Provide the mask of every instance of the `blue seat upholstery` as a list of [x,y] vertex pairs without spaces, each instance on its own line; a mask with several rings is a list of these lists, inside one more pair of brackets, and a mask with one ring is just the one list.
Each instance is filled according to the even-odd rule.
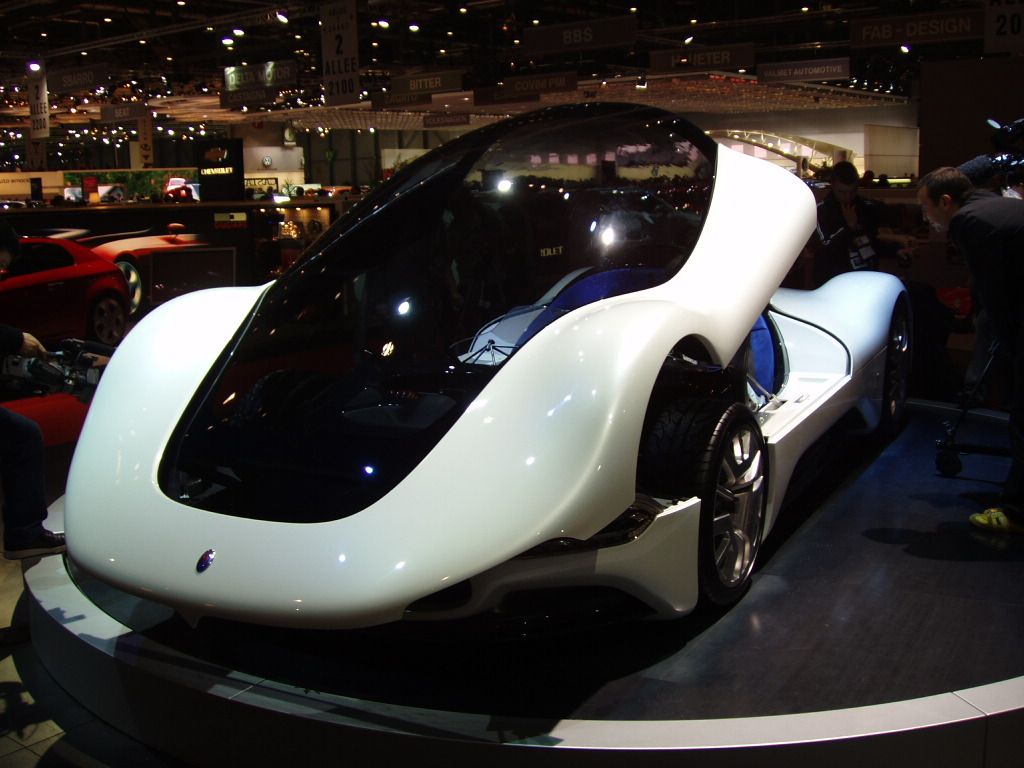
[[774,391],[776,370],[775,345],[771,330],[765,317],[761,315],[757,319],[750,333],[750,347],[753,358],[753,374],[759,384],[769,391]]
[[524,344],[544,327],[568,312],[603,299],[650,288],[664,281],[665,277],[665,270],[661,268],[631,268],[618,268],[585,274],[568,286],[557,295],[542,313],[533,320],[518,340],[517,345]]

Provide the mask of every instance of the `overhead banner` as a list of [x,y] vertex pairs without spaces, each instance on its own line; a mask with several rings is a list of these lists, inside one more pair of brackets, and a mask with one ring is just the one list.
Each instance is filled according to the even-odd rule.
[[986,53],[1024,53],[1024,2],[1007,2],[1007,0],[985,0],[984,47]]
[[839,80],[850,78],[850,59],[846,57],[805,61],[762,63],[757,66],[757,80],[762,83]]
[[505,78],[501,85],[474,90],[474,104],[479,105],[495,104],[538,100],[541,93],[576,91],[578,78],[575,72],[558,73]]
[[137,124],[138,144],[138,152],[139,162],[142,168],[151,168],[155,163],[154,130],[152,112],[147,109],[143,114],[139,116]]
[[325,106],[338,106],[358,102],[360,89],[356,8],[355,0],[338,0],[340,1],[320,4],[322,68]]
[[443,71],[410,75],[392,76],[388,92],[391,95],[418,94],[430,94],[463,90],[463,70],[457,70]]
[[463,126],[470,124],[470,114],[454,114],[432,113],[423,116],[423,128],[429,128]]
[[746,43],[729,46],[710,48],[681,48],[650,51],[649,56],[650,71],[655,72],[668,71],[691,72],[720,71],[734,71],[740,69],[753,69],[755,61],[754,47],[752,43]]
[[45,70],[29,75],[27,83],[30,111],[30,139],[36,139],[48,138],[50,134],[49,109],[47,81]]
[[432,104],[432,95],[428,93],[394,93],[390,92],[379,92],[372,94],[371,99],[372,109],[391,109],[430,105]]
[[295,87],[298,82],[298,68],[295,60],[269,61],[258,65],[233,66],[224,68],[224,86],[220,95],[221,106],[228,108],[247,105],[273,104],[281,90]]
[[949,12],[853,20],[849,23],[851,47],[874,47],[922,44],[979,38],[983,37],[984,12],[981,8]]
[[104,122],[119,122],[137,120],[143,117],[151,112],[151,108],[142,103],[125,103],[123,104],[107,104],[101,105],[101,120]]
[[108,84],[110,72],[110,66],[102,63],[73,69],[53,70],[47,74],[48,86],[55,94],[71,95],[86,92],[91,92]]
[[533,26],[523,29],[523,49],[528,54],[541,54],[629,46],[636,42],[638,30],[636,14],[555,25]]
[[[46,170],[46,160],[47,156],[46,149],[47,143],[41,140],[26,139],[26,161],[25,170],[34,171]],[[33,199],[38,199],[33,196]]]

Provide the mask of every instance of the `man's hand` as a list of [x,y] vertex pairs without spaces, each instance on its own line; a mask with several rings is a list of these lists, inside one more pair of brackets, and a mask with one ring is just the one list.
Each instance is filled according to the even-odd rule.
[[19,352],[20,355],[26,357],[41,357],[47,354],[45,347],[31,334],[27,332],[23,332],[23,342]]

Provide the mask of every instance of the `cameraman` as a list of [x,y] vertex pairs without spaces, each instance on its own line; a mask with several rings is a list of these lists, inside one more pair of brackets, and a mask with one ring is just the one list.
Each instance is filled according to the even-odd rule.
[[917,194],[924,216],[936,231],[947,233],[949,241],[966,260],[974,291],[1004,354],[1010,359],[1012,381],[1010,397],[1009,426],[1012,462],[998,505],[970,516],[970,523],[985,530],[1007,533],[1024,534],[1024,304],[1020,299],[1021,286],[1024,282],[1024,201],[1001,197],[987,190],[976,190],[967,175],[954,167],[942,167],[921,178]]
[[[18,559],[65,552],[64,534],[49,532],[42,524],[47,515],[44,470],[44,445],[41,430],[35,422],[0,406],[0,474],[4,495],[3,520],[4,558]],[[0,356],[16,354],[29,357],[37,357],[47,354],[44,346],[31,334],[6,325],[0,325]],[[6,269],[19,250],[18,237],[9,224],[0,219],[0,269]]]

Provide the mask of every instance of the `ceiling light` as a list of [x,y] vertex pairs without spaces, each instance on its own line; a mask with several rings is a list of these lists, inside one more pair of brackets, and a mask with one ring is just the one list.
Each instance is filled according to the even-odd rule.
[[459,13],[461,14],[465,14],[468,13],[468,9],[465,7],[460,7],[459,9]]
[[689,36],[684,40],[684,44],[688,45],[692,43],[694,39],[694,37],[693,36]]
[[283,24],[287,24],[289,20],[285,14],[281,11],[277,11],[276,16],[277,20]]
[[388,21],[384,19],[382,19],[377,22],[378,26],[382,29],[388,29],[390,25]]
[[234,44],[234,40],[232,38],[224,37],[226,38],[222,38],[222,43],[226,46],[231,46]]
[[235,37],[239,37],[244,36],[245,33],[243,29],[239,28],[235,28],[232,32]]
[[112,23],[113,19],[110,17],[104,17],[103,20],[106,23]]
[[904,44],[900,46],[899,50],[904,54],[908,54],[911,50],[910,46]]
[[420,31],[420,28],[418,24],[412,23],[414,24],[410,24],[408,28],[410,32],[415,32],[413,33]]
[[33,72],[39,72],[41,69],[41,65],[37,62],[29,62],[28,65],[28,69]]

